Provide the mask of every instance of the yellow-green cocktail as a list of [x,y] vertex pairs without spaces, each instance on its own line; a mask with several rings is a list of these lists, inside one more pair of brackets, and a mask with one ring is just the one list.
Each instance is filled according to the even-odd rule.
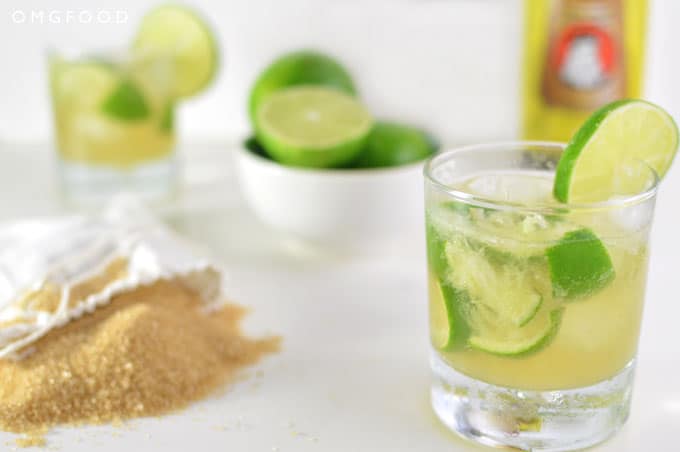
[[161,59],[142,59],[129,55],[123,56],[95,54],[73,58],[54,54],[50,61],[50,75],[58,152],[64,161],[88,165],[124,169],[167,158],[172,154],[175,138],[173,127],[174,101],[172,89],[173,73],[168,61]]
[[169,5],[156,8],[143,18],[131,48],[114,51],[73,52],[69,51],[51,51],[49,57],[49,74],[55,129],[55,138],[66,196],[77,201],[95,201],[119,191],[132,191],[144,196],[155,198],[171,195],[175,184],[175,162],[173,157],[175,140],[174,112],[178,102],[204,89],[214,76],[217,68],[217,50],[214,38],[204,21],[192,10],[179,6]]
[[569,450],[586,447],[608,438],[628,417],[638,338],[642,316],[648,261],[648,242],[658,181],[668,169],[678,146],[677,129],[668,115],[657,107],[641,101],[627,101],[611,105],[596,114],[567,146],[554,143],[525,142],[472,146],[433,157],[426,168],[426,218],[429,279],[429,305],[433,371],[432,402],[437,415],[457,433],[486,444],[517,447],[522,450]]
[[[496,385],[533,390],[546,390],[576,388],[595,384],[619,373],[634,358],[641,317],[647,265],[647,239],[651,215],[645,218],[633,228],[617,222],[618,216],[591,214],[582,219],[516,211],[502,211],[470,205],[444,203],[430,208],[428,217],[432,258],[442,260],[430,266],[431,340],[441,359],[467,375]],[[581,247],[579,259],[592,261],[605,256],[609,258],[575,294],[557,294],[551,279],[550,249]],[[513,187],[517,193],[525,186],[534,190],[531,197],[550,206],[552,181],[548,175],[513,173],[490,173],[467,180],[457,188],[478,196],[484,196],[474,188],[496,184]],[[449,308],[467,324],[456,331],[455,317],[449,330]],[[554,256],[555,271],[575,263]],[[598,239],[606,248],[604,254],[597,244]]]

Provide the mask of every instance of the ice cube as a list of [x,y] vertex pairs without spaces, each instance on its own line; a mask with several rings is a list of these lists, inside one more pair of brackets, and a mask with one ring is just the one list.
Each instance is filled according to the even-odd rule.
[[460,188],[474,195],[496,201],[526,204],[546,203],[551,200],[552,187],[553,183],[551,174],[547,172],[529,171],[516,171],[514,172],[491,172],[479,173],[463,182]]
[[[614,225],[628,232],[636,232],[648,226],[652,219],[654,206],[652,202],[647,201],[640,204],[617,208],[613,208],[610,213],[610,219]],[[616,200],[618,198],[612,198],[612,200]]]

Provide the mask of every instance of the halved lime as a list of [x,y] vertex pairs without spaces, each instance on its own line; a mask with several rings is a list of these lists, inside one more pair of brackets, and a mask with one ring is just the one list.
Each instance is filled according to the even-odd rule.
[[570,299],[582,297],[593,293],[609,284],[615,278],[615,270],[608,252],[601,240],[590,230],[583,228],[565,234],[557,243],[549,248],[546,252],[548,260],[554,296],[559,298]]
[[249,111],[251,120],[255,121],[255,113],[257,109],[270,94],[292,86],[307,85],[318,85],[333,88],[351,95],[356,93],[353,81],[346,69],[336,60],[332,57],[315,51],[307,50],[300,50],[283,55],[270,64],[259,76],[252,87],[249,100]]
[[102,106],[102,110],[109,116],[120,120],[131,121],[143,119],[149,116],[150,110],[142,93],[133,81],[127,80],[121,80],[118,85],[105,100]]
[[357,159],[352,165],[353,167],[366,168],[397,166],[420,161],[434,154],[437,149],[437,145],[429,134],[418,128],[405,124],[384,121],[376,123],[368,137],[366,145]]
[[542,308],[537,315],[524,326],[519,328],[515,325],[509,324],[490,310],[478,309],[471,316],[471,330],[475,332],[468,339],[470,346],[479,350],[494,354],[515,357],[538,352],[552,341],[558,330],[561,322],[562,310],[558,309],[551,310]]
[[679,142],[678,129],[672,117],[660,107],[642,100],[622,100],[610,104],[597,111],[586,121],[567,146],[557,166],[553,189],[555,198],[562,202],[578,203],[604,201],[617,194],[630,194],[640,192],[651,182],[642,173],[637,176],[628,174],[630,163],[639,160],[644,161],[654,169],[659,177],[663,177],[673,161]]
[[449,351],[453,349],[458,345],[464,342],[469,332],[464,320],[460,313],[463,304],[466,303],[465,294],[451,287],[436,277],[431,277],[429,290],[430,298],[430,323],[431,341],[434,348],[441,351]]
[[331,167],[345,164],[353,159],[360,152],[373,123],[370,113],[355,98],[334,89],[309,85],[289,88],[271,94],[257,110],[255,122],[257,138],[272,157],[279,162],[293,166],[310,167]]
[[174,88],[173,93],[174,97],[183,98],[196,94],[207,86],[215,76],[218,66],[218,50],[214,35],[204,19],[195,11],[184,6],[172,5],[163,5],[153,10],[144,17],[138,29],[133,46],[137,53],[157,59],[170,58],[173,67]]

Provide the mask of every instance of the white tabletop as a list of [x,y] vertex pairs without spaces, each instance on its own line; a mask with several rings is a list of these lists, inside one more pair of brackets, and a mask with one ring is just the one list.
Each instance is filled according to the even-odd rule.
[[[252,334],[274,333],[283,336],[283,351],[244,371],[240,380],[226,391],[170,416],[132,421],[122,427],[105,426],[56,429],[48,434],[48,448],[70,452],[197,451],[429,451],[479,451],[490,450],[461,440],[441,426],[429,408],[425,271],[424,252],[412,252],[420,247],[407,246],[389,256],[339,256],[297,246],[253,219],[239,195],[228,145],[183,146],[186,164],[184,197],[162,210],[169,222],[184,233],[211,246],[229,270],[228,292],[234,301],[253,308],[245,327]],[[676,200],[680,192],[680,170],[676,166],[662,187],[657,205],[647,299],[631,418],[618,436],[594,450],[601,452],[676,451],[680,425],[680,351],[680,299],[674,290],[680,261],[680,215]],[[57,195],[50,153],[46,146],[7,146],[0,146],[0,220],[56,213],[65,210]],[[0,432],[0,449],[12,449],[14,435]]]

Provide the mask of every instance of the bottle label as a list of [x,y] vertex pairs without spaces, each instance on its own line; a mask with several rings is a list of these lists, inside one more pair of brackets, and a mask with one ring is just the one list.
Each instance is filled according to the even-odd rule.
[[622,0],[556,0],[551,3],[551,16],[549,22],[547,56],[545,60],[542,91],[545,102],[551,105],[590,110],[624,96],[625,90],[625,68],[623,58],[623,9]]

